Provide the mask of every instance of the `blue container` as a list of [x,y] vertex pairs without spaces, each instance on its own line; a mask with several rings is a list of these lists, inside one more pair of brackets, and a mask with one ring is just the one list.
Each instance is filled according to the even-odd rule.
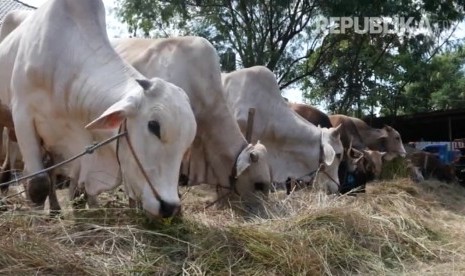
[[425,147],[424,146],[423,151],[424,151],[436,154],[439,156],[440,161],[444,164],[448,164],[453,160],[450,160],[450,158],[454,158],[449,154],[447,147],[447,145],[429,145]]

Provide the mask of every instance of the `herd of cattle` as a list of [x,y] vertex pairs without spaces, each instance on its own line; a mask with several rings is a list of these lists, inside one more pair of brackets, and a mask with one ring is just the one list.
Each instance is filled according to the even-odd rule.
[[[270,191],[281,189],[295,190],[297,186],[308,184],[332,194],[346,193],[380,176],[383,162],[407,155],[399,133],[390,126],[375,130],[359,119],[342,115],[328,115],[308,105],[289,103],[283,99],[274,74],[265,67],[257,66],[222,74],[217,53],[211,43],[201,37],[184,37],[160,39],[119,39],[110,41],[107,35],[103,2],[94,0],[50,0],[35,11],[12,11],[5,18],[0,35],[0,122],[4,128],[4,163],[2,167],[2,181],[7,182],[19,159],[24,163],[23,174],[28,175],[81,153],[87,146],[119,134],[120,138],[52,172],[38,174],[25,181],[26,196],[34,207],[43,208],[45,200],[49,198],[51,211],[61,210],[55,195],[55,183],[59,174],[70,178],[70,199],[85,193],[89,207],[98,207],[97,196],[122,184],[132,206],[140,205],[150,216],[170,217],[179,212],[181,203],[178,188],[180,181],[186,185],[207,184],[216,187],[219,199],[239,200],[248,211],[258,213]],[[416,179],[422,179],[421,171],[426,168],[425,153],[415,153],[410,163]],[[251,139],[246,139],[249,108],[256,109]]]

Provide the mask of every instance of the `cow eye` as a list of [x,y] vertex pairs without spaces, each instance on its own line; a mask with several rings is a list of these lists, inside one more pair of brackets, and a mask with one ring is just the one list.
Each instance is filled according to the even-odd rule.
[[149,121],[148,123],[148,127],[149,131],[155,135],[160,139],[161,135],[160,134],[160,125],[158,121]]
[[341,153],[337,153],[336,156],[336,158],[341,159],[342,154]]

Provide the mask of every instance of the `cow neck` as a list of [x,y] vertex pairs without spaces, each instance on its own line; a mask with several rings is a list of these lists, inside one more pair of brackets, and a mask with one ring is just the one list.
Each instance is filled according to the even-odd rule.
[[297,177],[303,176],[316,171],[321,163],[322,151],[321,137],[322,133],[318,128],[310,123],[293,111],[293,120],[289,120],[283,127],[273,133],[275,135],[271,143],[265,139],[261,140],[267,148],[269,159],[273,166],[274,174],[278,181],[284,181],[290,175]]
[[[87,123],[93,120],[99,116],[112,105],[125,97],[129,96],[134,91],[142,91],[141,87],[135,80],[136,77],[145,78],[141,75],[136,73],[134,69],[126,66],[117,61],[107,63],[93,70],[82,70],[83,73],[79,75],[76,79],[72,80],[71,90],[66,93],[77,93],[74,95],[68,95],[68,105],[76,105],[70,107],[79,114],[76,115],[84,116],[82,119]],[[71,99],[77,99],[73,102]]]
[[[108,38],[105,26],[104,9],[102,2],[89,0],[79,2],[67,0],[68,10],[77,19],[70,23],[71,28],[76,34],[76,39],[80,39],[80,47],[76,47],[67,41],[65,45],[74,49],[71,55],[66,51],[60,52],[57,57],[57,68],[53,79],[58,80],[63,79],[65,90],[65,103],[74,106],[68,107],[88,118],[82,118],[87,122],[96,118],[111,105],[124,97],[130,90],[141,89],[134,78],[146,78],[121,58],[112,47]],[[54,86],[59,88],[61,82]],[[73,65],[70,71],[69,64]]]
[[237,124],[228,110],[217,110],[217,112],[211,112],[215,115],[205,120],[199,120],[198,134],[202,138],[205,149],[207,161],[217,179],[219,185],[226,186],[230,185],[230,181],[229,177],[233,174],[236,166],[237,157],[248,144],[241,132]]

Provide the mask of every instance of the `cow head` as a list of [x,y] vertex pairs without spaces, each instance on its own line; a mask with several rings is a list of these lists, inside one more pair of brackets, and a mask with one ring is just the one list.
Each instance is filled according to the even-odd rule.
[[263,200],[268,196],[270,190],[272,178],[270,168],[268,164],[266,147],[258,141],[256,144],[249,144],[238,156],[236,164],[235,186],[236,192],[240,197],[247,211],[256,214],[261,212]]
[[351,147],[349,147],[346,151],[345,157],[345,161],[347,164],[347,171],[350,172],[354,172],[357,168],[359,165],[360,161],[364,156],[363,152]]
[[[99,117],[86,126],[87,129],[109,129],[116,133],[122,124],[126,124],[127,136],[120,138],[116,153],[119,161],[125,188],[130,198],[141,203],[143,209],[151,215],[157,217],[168,217],[176,214],[180,207],[180,199],[178,193],[178,185],[179,169],[183,155],[194,140],[197,125],[187,95],[181,88],[157,78],[149,80],[136,80],[140,87],[130,91],[125,97],[111,106]],[[151,184],[146,179],[143,172],[144,170]],[[141,167],[137,162],[138,158]]]
[[417,183],[420,182],[424,181],[424,177],[421,171],[421,168],[417,166],[414,165],[410,159],[408,159],[406,160],[407,170],[412,181],[417,182]]
[[365,172],[369,172],[373,174],[375,178],[379,178],[381,174],[382,170],[383,162],[384,159],[387,154],[386,152],[375,151],[371,150],[363,150],[364,160],[365,161],[362,165]]
[[329,193],[337,193],[339,189],[338,171],[339,165],[342,159],[344,150],[340,137],[340,132],[341,124],[340,126],[329,128],[322,128],[319,126],[321,133],[321,146],[322,152],[320,153],[324,168],[324,173],[321,173],[317,176],[319,177],[318,181],[320,186],[328,188]]
[[401,137],[398,131],[397,131],[393,128],[387,125],[386,125],[381,129],[382,133],[379,139],[382,139],[382,143],[384,146],[384,150],[388,153],[385,157],[386,160],[389,161],[393,159],[398,156],[405,157],[406,155],[406,151],[403,145]]

